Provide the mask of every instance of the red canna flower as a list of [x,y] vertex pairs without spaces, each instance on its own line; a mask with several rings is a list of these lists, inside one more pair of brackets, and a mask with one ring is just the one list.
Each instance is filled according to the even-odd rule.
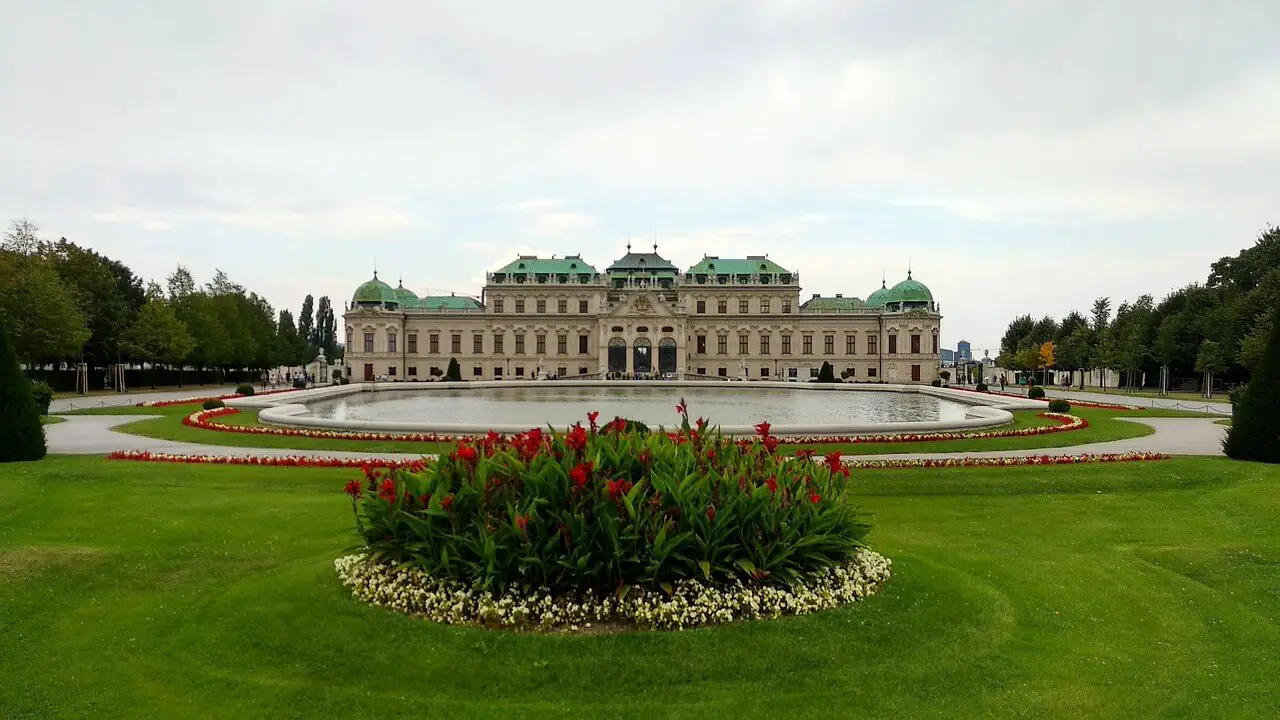
[[445,496],[442,500],[442,509],[447,512],[450,510],[454,502],[455,496],[451,493]]
[[619,434],[625,431],[627,425],[627,421],[620,417],[615,417],[606,427],[607,431],[615,434]]
[[591,429],[593,432],[598,429],[597,422],[599,415],[599,411],[590,411],[587,415]]
[[475,447],[468,445],[462,445],[464,446],[459,446],[455,452],[455,458],[467,462],[474,462],[477,457],[477,453]]
[[814,504],[818,504],[821,500],[821,496],[816,492],[809,495],[809,501]]
[[592,468],[592,464],[588,462],[586,463],[580,463],[569,471],[569,477],[574,483],[575,489],[580,490],[587,484],[589,474]]
[[526,516],[517,514],[515,518],[515,523],[518,529],[522,532],[527,531],[528,522],[528,518]]
[[687,413],[687,406],[683,398],[679,402],[675,407],[676,413],[683,415]]
[[771,454],[775,452],[778,446],[779,442],[778,438],[775,436],[769,435],[764,437],[763,442],[766,451]]
[[355,498],[359,495],[363,488],[362,480],[357,479],[346,482],[344,488],[344,492]]
[[816,454],[815,451],[807,449],[802,449],[796,451],[794,455],[795,458],[801,460],[807,460],[811,458]]
[[394,502],[397,494],[395,482],[390,478],[388,477],[380,483],[378,493],[381,498],[389,502]]
[[699,433],[703,433],[708,425],[708,421],[700,416],[695,422],[696,429]]
[[580,424],[575,424],[573,427],[565,436],[566,445],[572,449],[576,450],[580,450],[584,449],[587,441],[587,436],[585,431]]
[[753,426],[757,434],[763,437],[769,437],[771,426],[767,421],[763,421]]
[[617,479],[607,482],[608,492],[611,500],[617,503],[622,495],[630,491],[633,485],[631,482],[623,479]]
[[706,514],[707,519],[711,522],[715,521],[717,515],[717,511],[715,505],[709,505]]
[[776,494],[778,487],[778,483],[775,475],[770,477],[766,479],[765,484],[768,488],[771,494]]
[[838,450],[825,455],[825,461],[828,468],[833,472],[838,472],[842,467],[841,454]]
[[650,463],[652,459],[650,452],[646,449],[639,454],[638,458],[641,464],[647,467]]

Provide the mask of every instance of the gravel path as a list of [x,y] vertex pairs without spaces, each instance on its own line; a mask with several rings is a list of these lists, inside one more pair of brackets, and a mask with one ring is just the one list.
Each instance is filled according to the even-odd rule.
[[[237,447],[186,443],[150,438],[113,431],[113,427],[144,419],[151,416],[87,416],[65,416],[66,422],[45,426],[49,452],[59,454],[106,454],[111,452],[132,450],[182,454],[241,456],[295,456],[363,458],[414,459],[421,455],[410,453],[377,453]],[[1152,426],[1156,432],[1145,437],[1064,447],[1020,450],[974,451],[944,453],[859,455],[858,459],[875,460],[882,459],[1033,456],[1096,453],[1153,452],[1187,455],[1213,456],[1222,455],[1221,442],[1227,428],[1215,424],[1213,418],[1121,418],[1126,421]]]

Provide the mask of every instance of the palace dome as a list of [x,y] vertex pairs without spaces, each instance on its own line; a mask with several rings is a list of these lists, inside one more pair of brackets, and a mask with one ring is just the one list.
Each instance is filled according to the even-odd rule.
[[420,299],[416,294],[404,287],[401,280],[400,285],[393,290],[397,301],[401,309],[416,309],[421,307],[421,303]]
[[882,280],[882,287],[876,290],[868,296],[865,302],[865,306],[869,308],[883,308],[888,301],[890,292]]
[[357,305],[372,304],[390,305],[394,306],[399,304],[396,291],[387,284],[379,280],[375,271],[373,279],[360,285],[354,293],[352,302]]
[[910,270],[908,273],[908,278],[900,282],[888,291],[885,301],[887,303],[921,303],[930,304],[934,301],[931,292],[923,283],[912,279]]

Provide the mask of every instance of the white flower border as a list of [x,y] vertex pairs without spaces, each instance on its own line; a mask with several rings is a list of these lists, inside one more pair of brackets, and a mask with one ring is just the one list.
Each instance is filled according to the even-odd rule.
[[396,568],[390,564],[368,560],[363,553],[339,557],[334,564],[341,582],[360,600],[404,614],[447,624],[476,625],[493,628],[551,631],[591,631],[596,625],[675,630],[745,620],[766,619],[817,612],[849,604],[874,594],[891,576],[891,560],[869,549],[862,549],[845,563],[811,573],[792,586],[747,585],[740,582],[714,585],[691,579],[675,582],[670,595],[663,591],[631,586],[621,599],[612,594],[599,596],[589,591],[573,595],[553,595],[548,589],[510,590],[497,594],[451,580],[434,578],[417,569]]

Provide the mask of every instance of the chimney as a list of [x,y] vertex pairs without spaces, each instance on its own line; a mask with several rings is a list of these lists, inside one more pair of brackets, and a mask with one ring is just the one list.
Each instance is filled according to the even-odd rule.
[[835,298],[840,299],[843,297],[842,293],[836,293],[835,296]]
[[812,296],[813,299],[817,299],[820,298],[820,294],[818,293],[814,293]]

